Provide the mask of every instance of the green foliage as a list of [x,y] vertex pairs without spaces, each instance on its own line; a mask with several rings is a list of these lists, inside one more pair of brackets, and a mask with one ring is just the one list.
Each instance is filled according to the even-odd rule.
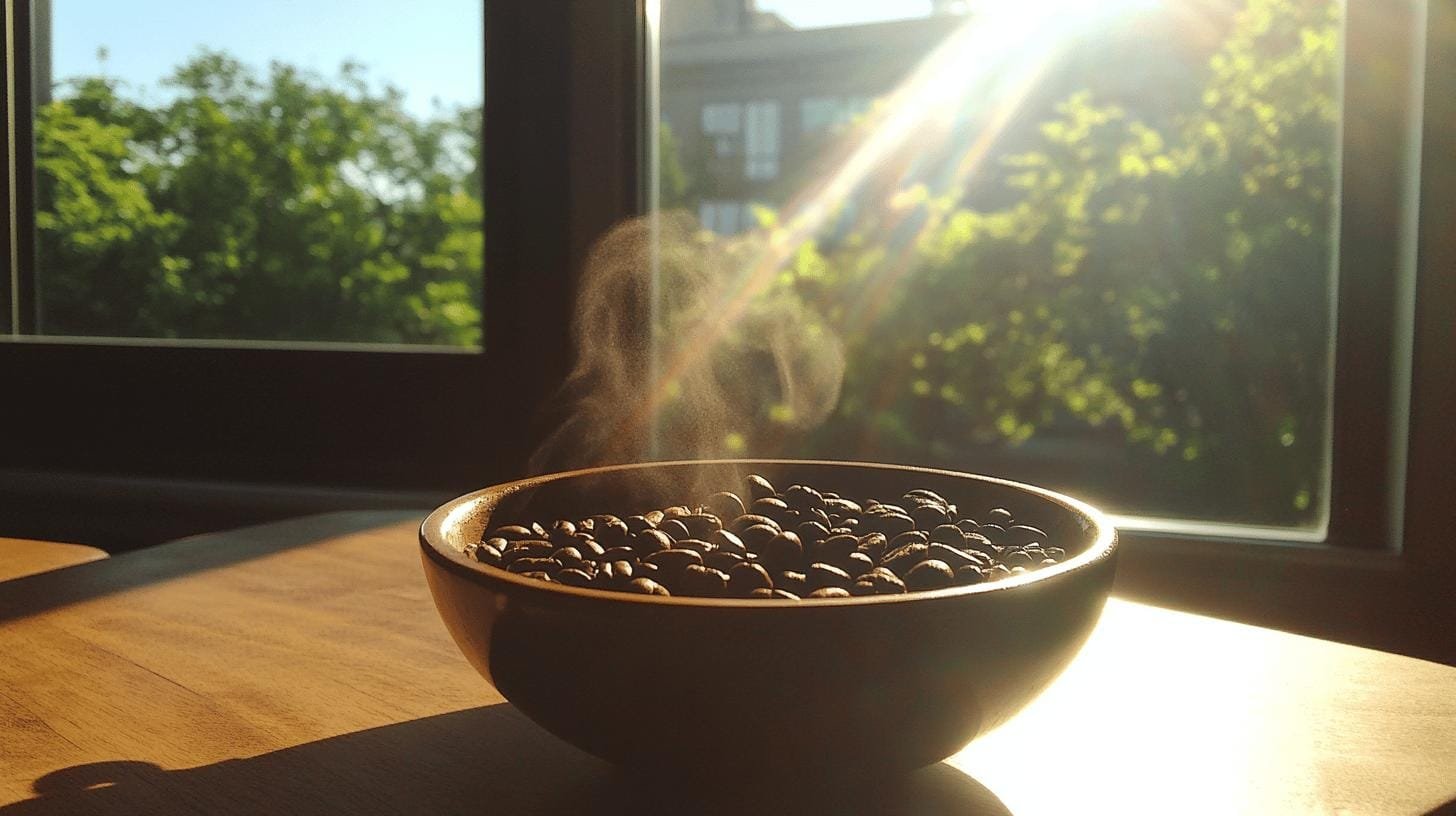
[[358,66],[346,65],[334,83],[277,63],[261,78],[224,54],[203,53],[172,73],[167,102],[149,106],[127,99],[112,79],[86,78],[37,113],[38,233],[43,331],[55,334],[479,344],[483,243],[479,172],[479,110],[463,111],[421,122],[404,111],[398,90],[372,91]]
[[1151,461],[1189,496],[1216,484],[1243,517],[1277,524],[1306,521],[1319,478],[1323,423],[1335,135],[1337,131],[1338,4],[1314,0],[1249,0],[1227,40],[1211,59],[1202,100],[1162,130],[1086,92],[1071,94],[1039,128],[1032,149],[1004,160],[1002,180],[1013,202],[994,211],[974,208],[960,190],[905,189],[894,195],[887,222],[921,224],[911,256],[888,264],[882,227],[872,222],[822,255],[810,244],[787,271],[801,297],[831,318],[847,343],[848,373],[839,409],[809,445],[820,451],[870,448],[886,458],[964,466],[969,452],[1041,438],[1098,438]]

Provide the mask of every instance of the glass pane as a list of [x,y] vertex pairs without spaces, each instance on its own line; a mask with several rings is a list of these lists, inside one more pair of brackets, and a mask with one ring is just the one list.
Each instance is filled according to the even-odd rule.
[[236,4],[153,0],[41,0],[37,20],[38,73],[35,121],[38,332],[51,335],[427,344],[479,347],[483,261],[480,128],[483,68],[481,0],[440,0],[408,8],[381,0],[266,0]]
[[[768,454],[907,462],[1007,476],[1065,490],[1115,511],[1148,516],[1320,530],[1326,518],[1333,282],[1343,8],[1337,0],[980,0],[974,2],[662,0],[661,101],[659,275],[695,279],[673,265],[726,263],[730,299],[707,311],[723,326],[713,366],[733,373],[735,409],[706,409],[682,372],[706,357],[698,330],[658,332],[655,369],[664,380],[663,455]],[[671,450],[674,399],[688,406],[677,413],[707,445]],[[685,212],[693,227],[678,233],[673,211]],[[667,295],[663,320],[681,318]]]

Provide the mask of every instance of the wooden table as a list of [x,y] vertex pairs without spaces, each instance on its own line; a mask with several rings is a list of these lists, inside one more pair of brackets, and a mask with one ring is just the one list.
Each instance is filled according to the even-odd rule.
[[[436,616],[421,575],[414,533],[418,516],[351,512],[201,537],[0,584],[0,815],[105,813],[420,813],[554,814],[735,812],[732,785],[705,804],[629,780],[540,731],[505,704],[460,657]],[[1083,653],[1050,690],[1012,722],[943,763],[902,782],[825,805],[821,812],[907,814],[1420,814],[1451,807],[1456,798],[1456,668],[1115,600]]]
[[57,542],[0,537],[0,581],[8,580],[106,558],[107,552],[91,546]]

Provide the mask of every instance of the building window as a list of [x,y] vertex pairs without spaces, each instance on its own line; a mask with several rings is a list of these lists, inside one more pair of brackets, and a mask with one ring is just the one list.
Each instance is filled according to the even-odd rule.
[[701,117],[702,133],[712,146],[713,153],[717,158],[724,159],[738,155],[742,138],[743,105],[736,103],[714,103],[703,106]]
[[704,228],[722,235],[735,235],[747,229],[752,225],[752,215],[749,205],[741,201],[731,200],[705,200],[699,203],[699,220]]
[[745,110],[745,155],[744,174],[747,179],[757,181],[772,180],[778,176],[780,169],[780,103],[774,100],[760,100],[747,103]]
[[815,96],[801,99],[799,104],[800,118],[800,131],[802,135],[809,136],[833,130],[848,123],[868,109],[871,101],[864,97]]

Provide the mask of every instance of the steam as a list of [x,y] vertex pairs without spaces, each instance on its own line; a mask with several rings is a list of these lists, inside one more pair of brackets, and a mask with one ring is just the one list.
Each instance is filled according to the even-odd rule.
[[845,363],[841,342],[815,311],[799,299],[778,274],[787,255],[759,234],[729,239],[705,231],[686,213],[664,213],[624,222],[600,240],[590,253],[580,281],[572,328],[577,360],[557,399],[567,415],[530,460],[533,473],[646,460],[781,455],[798,434],[823,422],[838,402]]

